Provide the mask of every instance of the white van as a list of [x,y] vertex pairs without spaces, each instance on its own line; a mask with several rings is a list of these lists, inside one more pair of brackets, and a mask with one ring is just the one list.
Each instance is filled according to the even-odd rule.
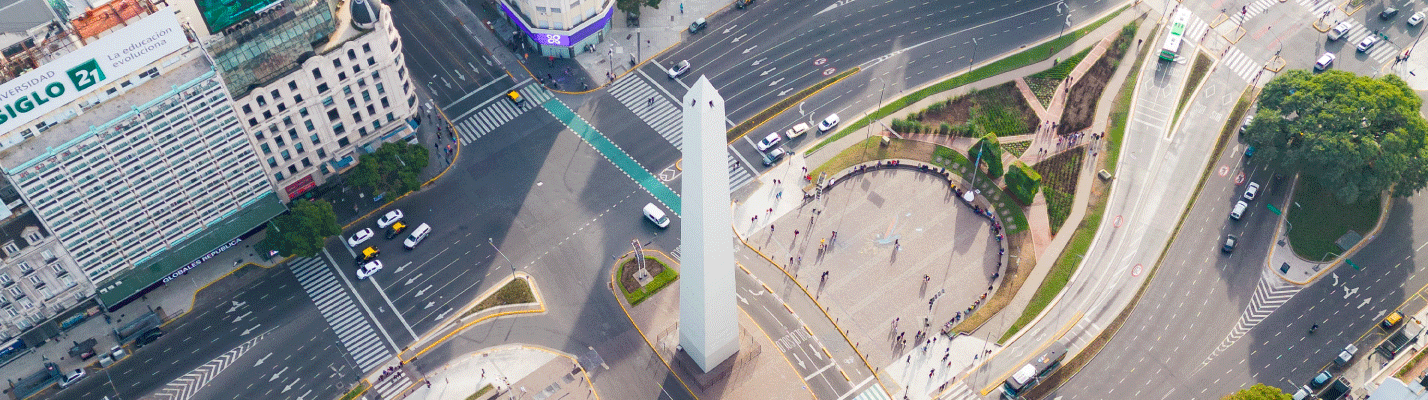
[[1245,201],[1238,201],[1232,210],[1229,214],[1230,218],[1234,220],[1239,220],[1247,209],[1248,205]]
[[404,242],[405,248],[409,250],[413,249],[423,240],[427,237],[431,229],[429,224],[421,223]]
[[657,206],[652,203],[648,203],[643,209],[644,216],[660,228],[666,228],[670,223],[670,221],[664,212]]

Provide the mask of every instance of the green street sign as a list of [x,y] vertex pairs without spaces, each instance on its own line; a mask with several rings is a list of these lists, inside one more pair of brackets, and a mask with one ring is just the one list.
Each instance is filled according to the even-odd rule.
[[1266,206],[1269,210],[1277,215],[1282,215],[1282,211],[1271,204],[1266,204]]
[[1345,262],[1356,270],[1362,270],[1362,268],[1351,260],[1352,259],[1346,259]]

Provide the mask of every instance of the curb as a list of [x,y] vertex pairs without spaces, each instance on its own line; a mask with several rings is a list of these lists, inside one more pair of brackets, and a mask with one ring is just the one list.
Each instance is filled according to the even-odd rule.
[[[494,307],[490,309],[477,312],[478,317],[458,327],[452,329],[440,338],[427,345],[409,357],[403,357],[403,353],[407,352],[411,347],[403,349],[397,354],[397,358],[405,362],[413,361],[428,351],[468,328],[484,321],[506,316],[522,314],[537,314],[546,312],[545,302],[533,277],[524,272],[516,272],[515,276],[505,278],[501,282],[475,298],[470,303],[458,309],[463,310],[487,299],[503,287],[516,279],[525,279],[531,290],[536,302]],[[494,311],[487,315],[479,315],[483,312],[494,310],[501,307],[512,306],[523,306],[535,303],[539,308],[508,311]],[[437,326],[447,327],[457,321],[465,321],[465,315],[455,315]],[[430,337],[440,331],[434,330],[423,337],[412,343],[417,344],[430,340]]]
[[[619,259],[617,259],[615,264],[610,270],[610,277],[607,285],[620,308],[637,332],[656,356],[666,367],[670,373],[686,390],[696,400],[698,400],[698,396],[694,392],[672,367],[667,359],[660,353],[658,349],[638,325],[630,314],[624,297],[616,286],[619,278],[617,274]],[[657,250],[649,249],[645,252],[654,252],[660,255],[668,258],[668,256]],[[632,254],[632,251],[625,254]]]

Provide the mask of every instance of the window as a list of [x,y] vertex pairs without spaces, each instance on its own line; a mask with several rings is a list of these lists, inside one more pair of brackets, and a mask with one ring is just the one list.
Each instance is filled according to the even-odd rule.
[[284,177],[283,173],[279,172],[274,174],[276,180],[278,181],[282,181],[284,178]]
[[42,235],[38,231],[34,231],[27,234],[25,238],[29,243],[33,244],[38,242],[42,239]]
[[265,97],[261,95],[258,95],[256,99],[257,105],[260,107],[266,106],[267,104]]
[[555,7],[553,7],[550,9],[552,13],[562,13],[561,8]]
[[12,296],[17,298],[24,297],[24,295],[22,291],[20,291],[18,287],[13,287],[15,288],[10,288],[9,291]]
[[319,158],[324,160],[327,156],[324,149],[320,147],[319,147],[316,152]]
[[13,241],[6,243],[3,247],[4,251],[9,254],[13,254],[19,252],[19,247]]
[[389,108],[390,106],[388,99],[384,97],[380,99],[380,102],[383,108]]
[[302,103],[304,100],[303,96],[300,94],[295,94],[294,97],[294,101],[297,103]]
[[338,73],[339,81],[345,81],[347,78],[346,72],[340,72]]
[[369,43],[365,43],[362,45],[362,49],[364,53],[369,53],[371,52],[371,48]]
[[354,75],[355,75],[361,72],[361,66],[356,64],[355,63],[352,67],[352,68]]
[[299,88],[294,79],[294,81],[289,82],[288,86],[290,89],[291,90],[296,90]]
[[37,275],[36,276],[32,276],[27,279],[31,282],[31,283],[37,287],[44,286],[45,282]]
[[320,144],[321,142],[319,138],[319,135],[313,133],[310,137],[310,141],[314,144]]
[[298,134],[296,129],[290,129],[288,132],[290,139],[296,142],[299,138],[298,139]]
[[325,107],[332,106],[334,103],[332,95],[331,96],[325,97],[322,101],[322,105]]
[[371,100],[370,92],[364,89],[361,93],[362,98],[364,102],[370,102]]
[[301,161],[302,164],[304,168],[307,168],[312,166],[312,164],[309,160],[309,159],[305,157]]
[[333,126],[333,128],[334,134],[338,134],[339,135],[345,133],[345,129],[344,124],[340,123],[339,123]]
[[368,65],[371,66],[375,66],[376,62],[374,57],[368,57],[367,60]]
[[242,106],[242,110],[244,114],[248,114],[252,112],[252,109],[250,105],[246,104]]
[[317,89],[319,93],[324,93],[329,90],[329,85],[326,83],[322,83],[317,86]]
[[[51,261],[57,259],[50,250],[43,250],[41,253],[42,257],[47,261]],[[57,272],[61,271],[58,264],[53,266],[55,267]]]
[[356,50],[349,49],[347,52],[348,58],[351,60],[355,60],[357,57],[355,51]]
[[352,116],[355,122],[360,122],[362,121],[362,117],[360,112],[353,112]]
[[315,126],[311,120],[307,120],[303,122],[307,131],[311,131],[315,130]]
[[0,273],[0,284],[5,284],[7,285],[13,282],[13,281],[9,275],[7,274]]
[[29,274],[27,273],[33,272],[33,268],[25,261],[22,261],[17,264],[18,269],[23,273]]
[[287,168],[291,174],[292,174],[296,175],[298,171],[295,165],[289,165]]
[[288,150],[284,150],[280,153],[284,161],[290,160],[291,156]]
[[275,157],[268,157],[267,162],[269,167],[276,168],[277,166],[277,162]]
[[260,148],[264,154],[271,154],[271,150],[269,145],[266,143],[262,143],[261,145],[260,143]]
[[395,51],[398,46],[398,41],[394,39],[390,44],[390,49],[394,51]]
[[367,83],[365,78],[359,78],[357,82],[360,88],[361,87],[366,87]]
[[355,98],[348,98],[347,101],[349,108],[356,108],[357,106],[357,102],[356,104]]
[[372,70],[371,77],[375,80],[373,81],[380,79],[380,74],[378,70],[374,70],[373,72]]
[[300,142],[295,142],[294,145],[295,150],[300,154],[306,153],[303,144]]
[[272,113],[269,111],[263,111],[262,114],[264,120],[266,120],[272,118]]
[[258,122],[256,118],[249,118],[248,121],[248,125],[249,123],[250,127],[256,126],[258,123]]
[[333,67],[336,68],[341,68],[342,66],[341,60],[339,59],[333,59]]
[[373,114],[373,115],[377,114],[377,113],[374,106],[370,104],[368,105],[367,106],[367,110],[368,114]]
[[321,69],[315,68],[311,70],[312,75],[314,79],[322,79],[322,74],[320,70]]
[[278,102],[277,107],[278,112],[282,112],[286,111],[287,107],[285,104],[286,103],[279,103]]
[[547,8],[545,7],[536,7],[537,12],[541,13],[545,13],[547,12]]
[[292,120],[290,116],[285,116],[282,120],[284,126],[289,126],[287,127],[293,126],[294,122]]
[[389,112],[386,116],[387,117],[387,121],[390,122],[395,120],[395,118],[394,114]]
[[351,95],[352,93],[352,91],[350,85],[347,85],[343,87],[343,94],[346,95]]
[[343,137],[342,137],[338,139],[338,142],[339,146],[344,147],[349,146],[350,142],[347,138]]
[[307,108],[304,107],[299,109],[299,115],[303,117],[307,117],[309,114]]
[[254,132],[256,139],[261,140],[265,139],[264,132],[260,130],[259,130]]
[[328,115],[329,121],[334,121],[338,119],[339,117],[337,110],[334,108],[335,109],[328,110],[327,117]]
[[280,98],[280,94],[279,90],[275,89],[270,92],[271,96],[276,100]]
[[366,127],[362,127],[360,128],[359,129],[359,136],[364,137],[368,134],[368,131]]

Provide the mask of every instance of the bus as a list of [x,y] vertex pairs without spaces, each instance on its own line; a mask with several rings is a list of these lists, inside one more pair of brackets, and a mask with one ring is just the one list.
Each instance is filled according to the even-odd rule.
[[1034,386],[1043,378],[1058,368],[1066,355],[1068,349],[1066,345],[1056,341],[1043,353],[1013,373],[1002,385],[1002,399],[1018,399],[1021,393]]
[[1189,20],[1191,14],[1186,8],[1179,8],[1172,18],[1170,26],[1170,32],[1160,53],[1160,59],[1166,61],[1174,61],[1178,56],[1180,49]]

